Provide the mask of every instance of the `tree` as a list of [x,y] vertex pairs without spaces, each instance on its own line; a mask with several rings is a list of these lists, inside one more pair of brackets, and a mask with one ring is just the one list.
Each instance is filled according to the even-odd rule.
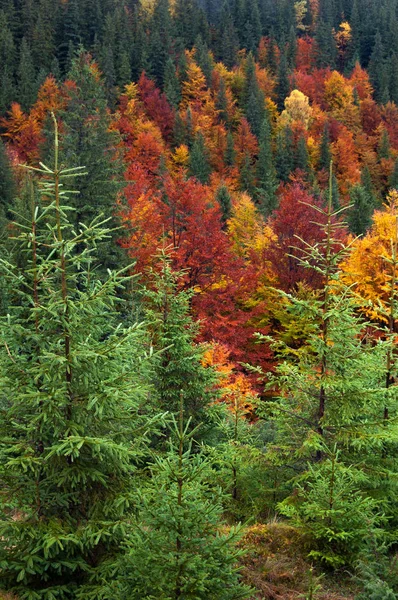
[[144,331],[137,326],[122,327],[115,313],[120,286],[128,285],[129,279],[120,272],[110,274],[105,282],[98,281],[94,272],[99,260],[96,247],[110,231],[99,217],[76,231],[74,227],[65,184],[71,174],[76,176],[82,169],[61,167],[58,158],[58,141],[56,133],[53,168],[43,166],[39,170],[40,201],[33,196],[31,227],[23,223],[16,241],[26,257],[23,269],[1,260],[2,279],[8,279],[14,290],[7,317],[1,319],[0,378],[0,475],[2,492],[0,550],[3,586],[26,598],[101,597],[108,564],[119,553],[133,490],[132,477],[138,455],[142,455],[145,435],[139,432],[144,420],[148,431],[150,408],[146,387]]
[[181,89],[174,64],[170,56],[167,61],[165,66],[164,77],[164,92],[170,105],[175,109],[178,109],[179,104],[181,100]]
[[[316,243],[305,243],[299,262],[305,267],[316,271],[321,277],[319,292],[305,296],[289,294],[283,296],[287,302],[286,308],[308,333],[300,345],[287,343],[282,335],[272,347],[282,360],[276,368],[276,376],[270,375],[269,390],[280,389],[279,400],[269,408],[273,414],[277,414],[278,432],[275,444],[285,461],[301,476],[295,480],[293,493],[280,504],[281,512],[290,516],[299,527],[311,535],[312,545],[310,556],[333,567],[354,563],[365,546],[363,533],[358,535],[359,524],[365,521],[376,536],[382,522],[381,516],[374,513],[375,503],[367,489],[372,485],[367,474],[373,462],[374,453],[380,450],[385,442],[395,440],[395,434],[388,422],[382,422],[377,416],[384,394],[385,360],[391,348],[391,341],[365,345],[363,337],[366,326],[356,312],[356,306],[349,289],[339,285],[339,263],[347,252],[343,242],[336,235],[342,225],[336,220],[341,210],[333,211],[330,178],[327,208],[312,206],[318,212],[318,223],[322,220],[322,238]],[[345,513],[343,508],[350,504],[350,519]],[[398,398],[395,393],[393,402],[396,411]]]
[[70,166],[87,165],[87,177],[78,182],[72,177],[69,181],[69,187],[72,191],[78,189],[79,193],[70,198],[71,205],[74,209],[73,216],[77,231],[80,223],[88,223],[98,214],[113,218],[109,226],[113,229],[108,240],[102,239],[100,247],[104,268],[120,268],[124,258],[123,254],[117,245],[117,240],[122,237],[122,231],[113,228],[121,226],[118,214],[123,207],[117,205],[117,200],[120,196],[119,192],[123,186],[122,179],[122,165],[118,149],[119,137],[116,132],[110,130],[110,117],[107,106],[104,88],[96,65],[89,56],[82,51],[74,60],[69,76],[70,84],[67,88],[69,97],[66,108],[59,112],[62,123],[62,132],[60,140],[61,149]]
[[18,75],[18,98],[24,111],[28,110],[36,99],[37,89],[35,78],[35,70],[29,46],[25,37],[23,38],[20,50],[20,57],[17,75]]
[[205,146],[203,135],[198,133],[195,138],[190,155],[189,166],[190,175],[197,178],[202,183],[207,183],[210,175],[211,170],[208,158],[207,150]]
[[3,229],[6,223],[6,218],[10,216],[8,211],[12,208],[15,196],[16,186],[14,176],[11,167],[6,148],[1,139],[0,142],[0,244],[2,240]]
[[140,600],[144,598],[156,598],[160,600],[180,600],[191,597],[200,600],[236,600],[250,597],[252,590],[239,582],[236,562],[242,552],[235,548],[239,536],[239,528],[232,528],[224,534],[218,531],[223,510],[221,493],[208,482],[213,478],[211,462],[193,447],[194,430],[189,419],[185,425],[182,406],[178,420],[173,417],[169,447],[165,457],[157,457],[151,468],[151,476],[144,494],[140,495],[141,508],[126,541],[127,555],[120,565],[120,580],[116,579],[113,596],[119,600]]
[[276,196],[277,182],[272,149],[271,130],[268,114],[263,122],[259,142],[259,153],[256,171],[257,181],[257,187],[256,196],[260,206],[262,214],[267,218],[276,207],[277,201]]
[[160,272],[153,271],[150,286],[144,293],[144,304],[146,308],[146,319],[150,325],[151,343],[158,355],[154,362],[152,379],[161,410],[170,412],[176,416],[179,412],[181,393],[184,398],[184,412],[194,425],[208,421],[206,410],[216,395],[215,388],[217,377],[214,370],[203,365],[205,346],[195,343],[198,332],[198,324],[194,322],[190,314],[190,305],[193,290],[178,290],[180,275],[171,269],[169,258],[163,250],[159,262]]
[[217,191],[216,198],[220,206],[221,210],[221,218],[224,224],[227,222],[231,215],[232,205],[231,196],[228,189],[225,185],[221,185]]
[[286,53],[285,52],[281,55],[280,59],[277,76],[277,86],[276,90],[277,98],[277,105],[279,110],[282,111],[284,107],[286,98],[289,95],[290,87],[288,68]]
[[348,220],[351,231],[356,235],[364,235],[371,225],[374,206],[373,199],[362,185],[357,185],[352,188],[350,192],[350,200],[352,207],[350,210]]

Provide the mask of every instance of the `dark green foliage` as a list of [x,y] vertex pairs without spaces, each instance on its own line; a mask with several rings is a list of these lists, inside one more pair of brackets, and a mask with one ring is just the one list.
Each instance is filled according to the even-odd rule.
[[226,88],[225,84],[224,79],[221,79],[219,89],[217,94],[216,103],[216,108],[219,112],[219,116],[221,120],[223,120],[227,125],[229,120],[228,115],[228,106],[226,92]]
[[20,50],[20,58],[17,73],[18,89],[17,87],[18,99],[24,111],[27,111],[36,99],[37,91],[35,74],[35,70],[29,46],[26,38],[23,38]]
[[394,164],[394,168],[390,178],[389,183],[390,187],[398,190],[398,160],[397,158]]
[[164,92],[170,104],[174,109],[178,109],[179,104],[181,100],[181,87],[177,75],[174,63],[171,58],[168,58],[165,66],[164,77]]
[[281,112],[284,108],[284,103],[286,98],[289,94],[290,90],[289,74],[287,57],[285,51],[281,55],[278,69],[277,78],[277,88],[276,86],[277,104],[278,108]]
[[6,151],[6,147],[0,138],[0,242],[2,236],[3,228],[6,221],[6,217],[10,216],[9,212],[13,205],[13,201],[15,196],[16,188],[14,177]]
[[318,52],[317,53],[317,66],[321,68],[329,66],[333,69],[335,67],[337,55],[337,50],[331,27],[333,26],[319,18],[315,38],[316,39]]
[[161,271],[153,274],[155,289],[145,291],[146,318],[150,325],[151,334],[151,343],[158,356],[154,362],[152,379],[157,400],[162,410],[177,414],[179,410],[180,395],[183,394],[186,415],[192,418],[194,425],[207,420],[206,409],[217,394],[214,389],[217,379],[213,369],[205,367],[202,363],[205,347],[194,342],[198,329],[189,313],[189,309],[192,293],[178,290],[179,274],[172,272],[167,256],[162,254],[160,262]]
[[251,597],[251,590],[240,583],[236,563],[242,552],[235,548],[239,537],[239,528],[232,528],[226,533],[219,532],[223,512],[221,491],[210,485],[215,476],[211,464],[193,445],[195,430],[191,430],[190,419],[184,426],[182,408],[178,423],[174,418],[170,433],[172,440],[165,456],[156,458],[156,462],[151,467],[151,478],[140,498],[140,510],[125,542],[127,553],[119,568],[120,574],[114,585],[110,582],[112,592],[109,596],[118,600],[141,600],[145,599],[168,600],[191,599],[202,600],[236,600]]
[[276,196],[277,182],[274,164],[271,140],[271,130],[268,114],[263,122],[261,132],[259,153],[256,171],[257,179],[257,185],[256,198],[259,204],[261,212],[265,217],[269,216],[276,207]]
[[286,126],[283,130],[278,131],[276,139],[275,167],[277,172],[278,178],[283,181],[288,181],[289,176],[294,167],[294,154],[293,133],[290,127]]
[[172,25],[170,13],[169,0],[156,0],[151,23],[151,29],[149,47],[149,54],[150,72],[158,86],[163,86],[165,75],[165,68],[170,55],[173,32],[172,31]]
[[229,193],[228,189],[225,185],[221,185],[217,191],[216,198],[220,206],[221,212],[221,218],[225,226],[226,221],[231,217],[232,204],[231,197]]
[[[70,203],[75,210],[72,216],[77,231],[80,222],[86,224],[101,213],[107,218],[113,215],[110,226],[117,227],[121,224],[116,214],[116,198],[123,186],[122,175],[122,166],[117,147],[119,139],[117,133],[109,131],[110,117],[108,113],[104,87],[93,67],[91,60],[83,51],[74,60],[69,76],[77,85],[71,91],[67,108],[60,114],[62,121],[62,132],[60,143],[62,154],[70,167],[81,165],[86,166],[87,176],[80,180],[69,179],[69,188],[80,192],[71,196]],[[120,268],[123,263],[123,254],[116,241],[123,235],[119,229],[110,233],[109,241],[103,240],[99,246],[104,269]]]
[[189,171],[190,175],[197,178],[202,183],[207,183],[211,172],[207,151],[203,136],[200,132],[195,137],[190,154],[189,163]]
[[363,473],[351,466],[346,466],[339,461],[338,453],[335,453],[319,464],[308,466],[308,470],[297,485],[294,498],[290,497],[279,505],[280,512],[291,518],[293,523],[305,534],[311,538],[313,547],[308,556],[330,567],[353,564],[365,546],[368,535],[380,535],[381,517],[376,514],[377,502],[361,493],[360,489],[367,480]]
[[326,125],[323,132],[321,141],[320,150],[319,165],[319,169],[324,169],[328,172],[329,171],[331,159],[332,159],[330,149],[330,143],[329,130],[327,125]]
[[379,159],[389,159],[390,157],[390,143],[388,131],[384,129],[378,145],[378,152],[377,152]]
[[295,168],[300,170],[307,174],[309,173],[309,157],[306,140],[304,136],[300,136],[299,140],[297,144],[295,155]]
[[227,166],[232,166],[234,165],[236,153],[234,147],[234,140],[233,136],[231,132],[228,132],[227,137],[227,145],[225,155],[225,161]]
[[250,196],[254,196],[255,190],[254,183],[255,179],[254,168],[250,154],[246,152],[244,160],[240,170],[240,187],[242,191],[248,192]]
[[214,65],[209,49],[207,45],[203,40],[200,34],[195,41],[195,58],[196,62],[202,71],[205,76],[207,85],[209,86],[211,82],[211,77]]
[[246,60],[245,71],[244,104],[246,116],[253,132],[256,136],[260,136],[261,127],[265,112],[264,95],[260,89],[258,84],[256,75],[255,62],[251,53]]
[[380,31],[377,31],[374,42],[373,49],[368,68],[370,80],[374,88],[377,101],[382,101],[382,97],[385,90],[386,81],[384,79],[384,50]]
[[8,316],[0,320],[0,475],[2,494],[0,530],[0,559],[3,587],[26,599],[49,599],[102,598],[106,566],[120,551],[134,491],[133,474],[138,459],[144,452],[144,431],[148,431],[150,409],[145,381],[145,334],[138,326],[123,327],[116,314],[120,287],[130,280],[121,273],[110,274],[103,284],[94,275],[99,259],[96,248],[109,231],[99,217],[76,232],[69,218],[67,183],[69,175],[82,170],[59,168],[56,149],[53,169],[44,166],[40,172],[41,201],[32,200],[31,225],[24,220],[19,226],[18,245],[25,255],[24,269],[2,260],[0,264],[2,275],[13,287],[13,300],[8,307]]
[[350,203],[353,205],[349,212],[348,221],[350,229],[355,235],[364,235],[372,223],[372,217],[375,206],[372,197],[362,185],[357,185],[352,188],[350,192]]

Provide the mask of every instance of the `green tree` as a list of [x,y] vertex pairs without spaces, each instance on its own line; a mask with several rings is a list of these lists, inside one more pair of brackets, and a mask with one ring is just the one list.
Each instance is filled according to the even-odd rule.
[[262,214],[267,218],[277,205],[276,191],[278,184],[276,174],[272,149],[271,130],[268,114],[263,122],[259,141],[260,143],[258,159],[256,170],[257,180],[257,185],[256,198],[261,209]]
[[178,289],[179,274],[172,271],[167,256],[163,251],[160,258],[161,272],[153,274],[154,290],[149,289],[144,292],[144,303],[146,307],[146,320],[150,323],[151,343],[158,356],[154,361],[152,378],[160,409],[177,415],[179,410],[180,395],[183,394],[186,415],[193,420],[194,425],[208,420],[206,411],[211,401],[216,398],[215,385],[218,380],[213,369],[205,367],[202,362],[206,346],[194,342],[198,332],[198,327],[191,317],[189,310],[192,292]]
[[236,543],[239,538],[239,528],[232,528],[226,533],[220,533],[219,528],[222,515],[222,494],[209,483],[214,478],[211,463],[193,447],[194,430],[189,419],[184,426],[182,407],[179,420],[173,419],[170,445],[165,457],[157,457],[151,468],[151,478],[141,500],[141,509],[126,541],[127,551],[126,558],[120,565],[120,576],[114,587],[114,597],[118,600],[139,600],[153,598],[160,600],[181,600],[185,598],[194,598],[198,600],[236,600],[250,597],[252,590],[240,583],[236,563],[242,551],[236,549]]
[[119,136],[110,129],[110,118],[103,84],[89,56],[82,51],[74,60],[68,77],[76,83],[70,90],[70,98],[66,107],[60,114],[62,122],[62,134],[60,138],[60,144],[64,158],[71,167],[81,165],[86,166],[87,176],[79,181],[72,177],[69,181],[69,189],[79,192],[71,196],[70,203],[74,210],[72,216],[77,231],[80,223],[88,224],[100,213],[106,218],[111,218],[109,238],[101,241],[99,249],[103,263],[103,270],[117,268],[123,265],[124,255],[116,241],[122,237],[121,229],[114,229],[120,226],[120,219],[116,212],[123,209],[117,205],[117,199],[123,186],[122,162],[118,149]]
[[0,558],[3,586],[24,598],[50,599],[103,598],[103,584],[108,563],[119,553],[134,491],[132,476],[138,456],[143,456],[144,436],[140,431],[148,430],[150,411],[146,388],[144,331],[137,326],[123,327],[115,312],[119,287],[128,284],[129,279],[120,272],[110,273],[105,283],[97,280],[94,269],[99,260],[96,246],[110,233],[100,217],[76,230],[74,226],[66,188],[70,174],[77,175],[82,169],[62,167],[58,160],[58,141],[56,137],[53,168],[43,166],[34,172],[39,174],[40,198],[32,197],[31,228],[23,221],[17,243],[26,255],[24,269],[1,260],[2,281],[8,280],[14,289],[14,301],[8,305],[8,316],[0,320],[0,475],[1,485]]
[[181,87],[177,75],[173,60],[169,57],[167,61],[165,66],[164,77],[164,92],[171,106],[177,111],[179,104],[181,100]]
[[289,94],[290,90],[289,73],[286,52],[283,52],[281,55],[278,68],[277,79],[276,93],[277,97],[277,104],[279,111],[284,111],[284,103],[286,98]]
[[190,154],[189,163],[189,171],[190,175],[197,178],[202,183],[207,183],[211,172],[208,156],[208,152],[206,148],[204,138],[202,134],[198,133],[195,137]]
[[221,185],[217,190],[216,199],[220,206],[221,212],[221,218],[224,225],[231,216],[232,207],[232,203],[231,196],[228,189],[225,185]]
[[372,198],[367,191],[362,185],[357,185],[352,188],[350,192],[350,198],[351,206],[348,217],[350,229],[355,235],[364,235],[372,223],[372,217],[374,209],[374,203]]
[[4,232],[4,228],[10,215],[9,212],[13,205],[16,190],[16,186],[14,177],[9,160],[7,155],[6,148],[2,140],[0,138],[0,244],[2,240]]
[[290,174],[294,167],[294,156],[293,151],[294,147],[293,140],[293,134],[292,129],[287,125],[283,130],[278,131],[276,138],[275,167],[279,179],[286,182],[288,179]]
[[18,88],[17,90],[18,94],[18,99],[24,111],[27,111],[31,106],[35,100],[37,93],[35,70],[29,46],[25,37],[24,37],[21,44],[20,51],[20,58],[17,72]]
[[249,123],[253,132],[256,136],[260,136],[261,127],[265,112],[264,95],[260,89],[257,80],[255,62],[252,54],[250,53],[246,61],[245,68],[244,104],[245,112]]

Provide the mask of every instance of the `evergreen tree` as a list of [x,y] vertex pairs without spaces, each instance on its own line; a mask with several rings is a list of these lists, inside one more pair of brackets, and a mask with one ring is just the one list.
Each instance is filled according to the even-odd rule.
[[172,24],[169,4],[169,0],[156,0],[152,17],[151,24],[149,48],[149,54],[150,72],[159,87],[163,87],[166,65],[171,52],[172,28]]
[[228,189],[225,185],[221,185],[217,190],[216,199],[220,206],[221,212],[221,217],[224,227],[226,223],[231,216],[232,209],[232,205],[231,196]]
[[209,162],[207,149],[206,149],[203,135],[200,133],[195,136],[190,155],[189,164],[189,171],[190,175],[197,178],[202,183],[207,183],[211,172],[211,168]]
[[[285,295],[292,316],[308,332],[304,343],[298,351],[282,338],[273,346],[282,360],[276,370],[277,376],[271,376],[270,389],[277,387],[281,392],[278,402],[268,408],[276,415],[280,406],[276,444],[284,457],[284,463],[289,464],[300,477],[292,481],[294,488],[293,494],[280,505],[280,510],[310,535],[312,542],[310,556],[333,567],[354,563],[365,544],[363,533],[358,535],[361,513],[373,533],[378,535],[382,520],[374,513],[375,503],[366,492],[371,482],[367,474],[382,437],[385,441],[394,439],[394,433],[389,423],[382,422],[376,416],[383,401],[384,364],[391,347],[391,341],[363,345],[362,333],[367,325],[357,316],[355,303],[348,290],[339,284],[338,265],[347,251],[334,233],[342,226],[335,220],[341,210],[333,211],[330,177],[328,205],[326,209],[317,206],[316,210],[324,220],[322,242],[307,244],[300,262],[308,268],[314,269],[323,276],[321,288],[309,297]],[[349,502],[352,507],[351,519],[341,518]],[[391,403],[397,410],[397,395]]]
[[397,158],[394,164],[394,168],[390,178],[389,183],[390,187],[398,190],[398,160]]
[[305,138],[302,134],[299,139],[297,145],[295,155],[295,168],[302,170],[305,174],[309,175],[309,156],[308,152],[307,143]]
[[11,167],[10,162],[7,155],[5,145],[0,138],[0,244],[4,241],[3,239],[5,227],[8,219],[10,217],[9,212],[13,205],[13,201],[15,196],[16,188],[14,176]]
[[[118,227],[120,223],[116,213],[122,207],[117,207],[116,198],[122,187],[122,166],[117,147],[119,139],[115,132],[110,131],[110,116],[108,112],[104,87],[89,56],[81,51],[74,61],[68,77],[76,83],[70,90],[70,99],[65,109],[60,114],[63,126],[60,142],[63,154],[70,166],[86,165],[87,175],[84,179],[76,181],[72,176],[69,181],[69,188],[80,192],[71,197],[71,206],[75,209],[72,216],[77,231],[80,223],[87,223],[100,214],[107,218],[112,216],[111,227]],[[120,230],[112,230],[108,241],[102,240],[100,248],[105,273],[107,268],[120,268],[125,257],[116,242],[123,236]]]
[[233,136],[231,132],[228,132],[227,137],[227,144],[225,154],[225,161],[227,166],[233,166],[235,162],[236,154],[234,147],[234,140]]
[[35,74],[35,70],[29,46],[25,37],[24,37],[21,44],[19,65],[17,70],[18,82],[18,99],[24,111],[28,110],[35,100],[37,92]]
[[275,166],[278,178],[284,182],[288,181],[289,176],[294,167],[293,142],[293,133],[290,127],[288,126],[278,132],[276,138]]
[[383,93],[383,89],[386,83],[383,79],[384,63],[384,49],[380,32],[378,29],[374,40],[374,44],[368,67],[368,71],[370,79],[375,91],[375,99],[380,102],[382,99]]
[[261,131],[259,153],[256,171],[257,179],[257,191],[256,195],[262,214],[267,218],[276,207],[276,191],[278,184],[277,182],[273,156],[271,138],[271,129],[268,116],[267,114],[263,122]]
[[325,125],[322,136],[320,148],[319,169],[323,169],[327,171],[329,170],[331,159],[330,144],[329,129],[327,125]]
[[255,179],[254,172],[254,168],[252,163],[252,159],[249,152],[246,152],[243,164],[240,170],[240,179],[239,177],[240,185],[240,189],[247,192],[252,198],[255,193],[255,188],[254,183]]
[[173,418],[170,444],[166,456],[158,458],[151,468],[151,478],[141,499],[141,508],[127,541],[127,558],[119,565],[120,576],[113,588],[113,597],[119,600],[139,600],[153,598],[161,600],[181,600],[185,598],[194,598],[198,600],[236,600],[250,597],[252,590],[240,583],[236,563],[242,552],[236,549],[236,543],[239,538],[239,528],[233,528],[227,533],[219,533],[219,527],[223,512],[221,491],[211,487],[210,481],[214,477],[211,464],[202,454],[197,452],[193,445],[194,430],[189,419],[184,426],[182,407],[178,421]]
[[318,20],[315,38],[317,45],[317,66],[320,68],[329,67],[333,69],[336,65],[337,53],[336,43],[332,31],[332,26],[320,18]]
[[255,61],[252,54],[249,55],[246,61],[245,70],[244,104],[247,118],[253,132],[256,136],[260,135],[261,126],[265,112],[264,95],[260,89],[257,81]]
[[209,421],[205,411],[216,395],[214,388],[217,381],[216,374],[212,368],[206,368],[202,363],[205,346],[195,343],[198,327],[189,314],[189,308],[192,297],[192,292],[177,289],[181,274],[172,272],[167,255],[163,252],[160,258],[161,272],[153,272],[154,290],[145,290],[144,299],[146,306],[146,318],[150,326],[152,348],[159,354],[154,362],[152,378],[160,409],[178,415],[180,398],[183,393],[186,416],[191,418],[195,425]]
[[278,108],[281,112],[284,108],[284,103],[287,96],[289,95],[290,89],[288,66],[286,54],[284,51],[281,55],[278,69],[277,78],[277,85],[276,87],[277,103]]
[[219,112],[219,116],[227,125],[229,121],[228,110],[228,106],[226,92],[226,88],[224,79],[222,78],[220,81],[219,89],[217,93],[216,104],[216,108]]
[[167,61],[165,66],[164,77],[164,92],[170,105],[176,110],[178,109],[181,98],[181,87],[177,75],[173,60],[169,57]]
[[389,159],[390,157],[390,143],[388,131],[384,129],[378,144],[378,149],[377,153],[379,159]]
[[195,58],[196,62],[202,71],[205,76],[207,85],[210,86],[211,82],[211,77],[214,66],[214,63],[208,47],[206,43],[203,40],[201,35],[198,35],[195,41]]
[[69,218],[68,193],[64,187],[70,175],[82,172],[78,167],[71,169],[60,166],[56,138],[53,168],[45,166],[38,170],[40,177],[40,201],[33,197],[31,228],[22,223],[17,243],[25,257],[24,269],[1,260],[2,281],[7,278],[13,287],[13,301],[8,307],[8,316],[0,321],[1,346],[0,351],[0,475],[2,494],[0,533],[0,560],[2,572],[2,585],[22,598],[102,598],[108,563],[119,553],[134,489],[132,477],[138,455],[142,456],[144,435],[139,433],[144,421],[148,427],[149,406],[145,385],[144,337],[137,326],[127,328],[118,323],[115,311],[119,287],[127,284],[128,279],[120,273],[111,274],[103,284],[95,278],[95,265],[100,261],[95,248],[109,232],[99,218],[76,231]]
[[348,218],[350,229],[355,235],[364,235],[370,226],[372,221],[372,216],[374,209],[374,205],[372,197],[362,185],[357,185],[352,188],[350,192],[350,201],[352,205]]

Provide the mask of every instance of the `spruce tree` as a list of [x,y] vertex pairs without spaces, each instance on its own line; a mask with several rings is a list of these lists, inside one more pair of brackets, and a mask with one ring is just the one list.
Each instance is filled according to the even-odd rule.
[[137,460],[144,447],[144,431],[148,429],[149,406],[146,389],[144,332],[137,326],[123,327],[115,312],[120,288],[130,281],[122,272],[110,273],[106,281],[97,281],[95,268],[99,261],[97,245],[110,233],[102,219],[97,218],[76,230],[67,190],[70,175],[77,176],[83,169],[62,167],[58,158],[58,141],[56,135],[53,167],[46,166],[33,170],[39,177],[39,199],[33,194],[30,226],[24,221],[15,228],[20,232],[16,242],[25,256],[24,269],[1,260],[2,282],[6,278],[13,287],[14,301],[8,305],[8,315],[0,320],[0,476],[1,484],[0,559],[3,587],[22,598],[39,600],[83,598],[102,599],[108,566],[119,552],[135,491],[132,477]]
[[4,230],[7,220],[10,216],[9,212],[13,205],[13,201],[15,196],[16,188],[15,180],[3,141],[0,138],[0,244],[4,234]]
[[73,61],[72,68],[68,76],[75,84],[69,91],[70,98],[65,109],[60,112],[62,123],[62,132],[60,139],[62,154],[70,167],[81,165],[86,166],[87,176],[83,179],[75,180],[72,176],[69,181],[69,189],[79,192],[71,196],[70,202],[74,210],[72,217],[77,231],[80,223],[87,224],[100,214],[107,218],[111,217],[109,238],[101,240],[100,247],[104,273],[108,267],[112,269],[121,267],[125,258],[116,241],[124,235],[120,229],[120,218],[117,213],[122,210],[122,205],[117,205],[117,199],[123,186],[123,167],[118,148],[119,137],[114,131],[110,131],[110,120],[104,87],[100,77],[90,57],[82,51]]
[[177,75],[173,60],[169,57],[167,61],[165,66],[164,77],[164,92],[171,106],[177,111],[179,104],[181,100],[181,87]]
[[[306,340],[298,349],[285,341],[283,334],[273,347],[281,361],[274,375],[270,376],[270,389],[279,388],[279,400],[269,407],[277,422],[276,445],[286,464],[301,476],[292,480],[294,491],[280,506],[281,511],[292,518],[294,522],[310,536],[312,543],[310,556],[333,567],[354,563],[365,544],[363,534],[357,535],[362,513],[373,533],[378,535],[382,519],[373,512],[376,506],[369,492],[372,486],[369,470],[375,475],[374,454],[397,437],[391,424],[382,420],[379,413],[385,393],[384,386],[386,358],[391,349],[391,339],[376,343],[364,343],[363,333],[368,325],[357,315],[355,300],[339,281],[338,265],[348,251],[336,233],[342,225],[337,219],[343,209],[333,210],[330,176],[328,207],[315,207],[325,221],[323,241],[314,245],[308,244],[300,263],[322,274],[322,286],[317,292],[303,297],[284,294],[291,316],[307,331]],[[352,520],[340,516],[351,501]],[[396,415],[397,395],[395,392],[389,403]]]
[[284,182],[288,181],[289,176],[294,167],[294,156],[293,151],[294,147],[293,142],[293,134],[292,130],[288,125],[278,132],[276,138],[275,166],[278,178]]
[[277,105],[280,112],[284,109],[284,104],[286,97],[289,95],[290,89],[289,75],[287,57],[285,51],[281,55],[278,68],[277,79],[276,93],[277,97]]
[[214,478],[211,462],[192,445],[195,432],[189,419],[185,424],[182,406],[179,417],[173,418],[168,451],[164,457],[157,457],[151,468],[151,478],[141,498],[141,509],[132,525],[125,544],[127,549],[126,558],[120,563],[119,573],[109,595],[117,600],[140,600],[154,598],[158,600],[181,600],[190,598],[198,600],[236,600],[250,597],[252,592],[248,587],[239,582],[239,576],[236,564],[242,552],[235,547],[239,536],[239,528],[232,527],[228,532],[220,532],[219,528],[222,517],[222,493],[210,484]]
[[20,51],[20,59],[17,74],[18,78],[18,99],[24,111],[27,111],[31,106],[35,100],[37,93],[35,74],[35,70],[29,46],[25,37],[24,37],[21,44]]
[[372,217],[374,209],[374,203],[372,197],[362,185],[357,185],[352,188],[350,192],[350,201],[352,205],[349,212],[348,221],[351,231],[356,235],[364,235],[370,226],[372,221]]
[[206,346],[194,342],[199,328],[190,315],[191,292],[177,289],[182,275],[172,271],[167,254],[163,251],[160,256],[160,272],[153,272],[153,290],[149,289],[144,292],[145,315],[149,325],[152,347],[158,355],[153,365],[152,380],[160,409],[177,415],[179,411],[180,394],[184,396],[185,415],[192,420],[194,425],[208,421],[206,410],[211,402],[217,396],[215,389],[217,378],[213,369],[205,367],[202,362]]
[[208,182],[211,171],[211,168],[209,163],[208,154],[205,144],[203,135],[199,132],[195,137],[192,147],[189,160],[189,171],[190,175],[197,178],[200,182],[204,184]]
[[231,196],[228,189],[225,185],[221,185],[217,190],[216,199],[220,206],[221,212],[221,219],[225,227],[226,223],[231,216],[232,208],[232,203]]
[[268,113],[263,122],[260,137],[260,145],[257,165],[256,169],[257,183],[256,198],[263,216],[268,217],[276,207],[277,200],[276,197],[277,182],[272,149],[271,130]]

